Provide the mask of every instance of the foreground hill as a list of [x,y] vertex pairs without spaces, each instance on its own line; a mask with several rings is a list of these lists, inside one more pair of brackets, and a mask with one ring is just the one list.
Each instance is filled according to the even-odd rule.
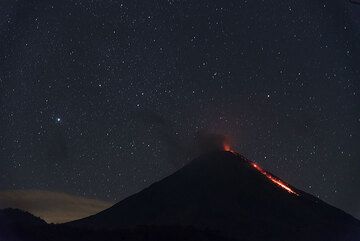
[[18,231],[20,227],[30,227],[42,229],[47,225],[45,221],[27,212],[17,209],[8,208],[0,210],[0,241],[11,241],[24,240],[24,238],[19,235]]
[[185,227],[181,226],[139,226],[131,228],[120,228],[112,230],[81,228],[75,228],[62,225],[48,224],[40,218],[36,217],[29,213],[18,209],[9,209],[0,210],[0,241],[79,241],[100,241],[98,240],[115,241],[123,240],[130,241],[139,241],[143,240],[152,241],[166,241],[170,240],[175,241],[228,241],[235,240],[224,236],[218,232],[210,230],[201,230],[189,226]]

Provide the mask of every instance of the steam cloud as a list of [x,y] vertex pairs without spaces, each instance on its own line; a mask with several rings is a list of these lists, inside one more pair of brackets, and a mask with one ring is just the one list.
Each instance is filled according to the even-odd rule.
[[190,161],[195,157],[208,152],[215,151],[224,150],[225,145],[226,146],[230,147],[231,142],[229,138],[225,135],[205,130],[202,130],[194,134],[193,138],[187,139],[180,135],[176,135],[175,127],[174,127],[173,123],[162,116],[152,111],[148,110],[137,113],[137,118],[141,121],[143,125],[156,126],[152,129],[157,131],[157,138],[163,143],[168,155],[167,157],[176,168],[177,168],[185,164],[184,161]]
[[195,139],[195,145],[198,150],[196,151],[200,152],[197,154],[202,154],[207,152],[224,150],[226,147],[230,147],[230,139],[226,136],[222,134],[215,133],[204,131],[200,131],[197,135]]

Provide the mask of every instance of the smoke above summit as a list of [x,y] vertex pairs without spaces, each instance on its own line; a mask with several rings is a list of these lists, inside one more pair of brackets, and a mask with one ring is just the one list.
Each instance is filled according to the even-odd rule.
[[141,123],[142,128],[144,126],[152,131],[152,136],[156,138],[156,140],[161,142],[166,153],[166,157],[175,168],[179,168],[195,157],[208,152],[214,151],[225,150],[229,151],[231,146],[231,141],[229,137],[221,133],[206,129],[206,128],[193,132],[193,135],[185,136],[180,132],[174,122],[160,114],[151,110],[144,110],[139,112],[134,112],[134,118]]
[[228,151],[231,149],[231,143],[230,138],[223,134],[216,133],[212,132],[208,132],[203,130],[203,131],[198,132],[198,133],[195,138],[195,145],[199,154],[200,154],[213,151],[219,151],[223,150]]

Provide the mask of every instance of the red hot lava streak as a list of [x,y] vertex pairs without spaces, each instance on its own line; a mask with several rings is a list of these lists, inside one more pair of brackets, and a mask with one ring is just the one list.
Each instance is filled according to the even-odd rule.
[[224,142],[223,144],[223,148],[225,152],[226,151],[234,153],[236,155],[241,157],[247,161],[257,170],[271,181],[288,192],[297,196],[299,196],[299,194],[297,193],[288,186],[285,183],[278,179],[274,177],[261,168],[258,164],[247,159],[235,151],[234,151],[228,143]]
[[271,175],[261,168],[258,164],[254,163],[252,163],[252,166],[256,169],[261,173],[264,175],[274,183],[280,187],[284,189],[290,193],[299,196],[299,194],[294,191],[284,183],[281,180],[277,179]]

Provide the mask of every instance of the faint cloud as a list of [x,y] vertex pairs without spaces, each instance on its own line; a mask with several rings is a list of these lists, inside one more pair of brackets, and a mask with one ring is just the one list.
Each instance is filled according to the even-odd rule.
[[86,217],[97,213],[112,206],[113,204],[109,202],[93,199],[81,197],[60,192],[56,192],[39,190],[11,190],[7,191],[0,191],[0,209],[11,207],[12,208],[17,208],[31,213],[43,219],[49,223],[62,223]]

